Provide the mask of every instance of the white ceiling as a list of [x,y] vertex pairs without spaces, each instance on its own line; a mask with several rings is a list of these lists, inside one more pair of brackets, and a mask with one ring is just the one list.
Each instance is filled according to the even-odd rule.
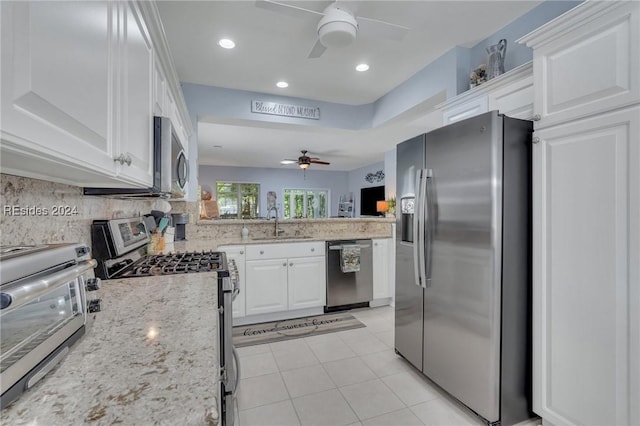
[[[318,59],[306,59],[316,40],[317,15],[311,14],[305,19],[277,13],[256,7],[254,1],[158,1],[158,7],[180,80],[186,82],[353,105],[372,103],[454,46],[471,47],[540,3],[536,1],[338,1],[357,15],[383,20],[412,28],[401,42],[359,37],[351,46],[340,49],[329,49]],[[199,124],[199,160],[201,164],[238,165],[258,167],[278,167],[278,159],[296,157],[299,149],[306,149],[324,159],[331,153],[337,170],[348,170],[382,160],[382,153],[395,145],[375,138],[389,138],[387,129],[359,131],[304,129],[297,126],[260,128],[264,123],[239,123]],[[305,8],[322,11],[330,1],[285,1]],[[217,46],[217,41],[225,36],[236,41],[236,49],[226,50]],[[354,65],[366,61],[372,68],[364,73],[355,72]],[[285,90],[274,87],[278,80],[287,80],[290,86]],[[223,145],[213,156],[209,155],[213,145]]]

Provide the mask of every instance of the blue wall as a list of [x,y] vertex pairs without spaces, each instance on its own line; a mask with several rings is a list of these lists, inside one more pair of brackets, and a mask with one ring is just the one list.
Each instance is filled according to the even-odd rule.
[[532,49],[524,45],[519,44],[514,41],[578,5],[583,1],[579,0],[574,0],[566,1],[554,0],[544,2],[533,9],[497,31],[486,39],[477,44],[471,49],[470,56],[470,64],[473,68],[483,63],[488,65],[488,55],[485,49],[491,45],[496,44],[503,38],[507,40],[507,50],[505,62],[505,71],[508,71],[532,60]]

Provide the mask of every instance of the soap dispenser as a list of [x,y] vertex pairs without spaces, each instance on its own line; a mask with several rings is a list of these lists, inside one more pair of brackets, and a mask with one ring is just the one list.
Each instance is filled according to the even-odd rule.
[[249,232],[248,227],[247,229],[244,222],[243,225],[241,232],[241,236],[242,240],[247,240],[248,238]]

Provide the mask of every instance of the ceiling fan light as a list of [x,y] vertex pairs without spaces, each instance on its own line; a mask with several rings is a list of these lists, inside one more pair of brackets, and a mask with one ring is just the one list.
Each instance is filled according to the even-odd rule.
[[309,168],[309,164],[307,163],[300,163],[299,166],[300,168],[305,169]]
[[325,11],[325,16],[319,21],[317,29],[319,39],[322,45],[326,47],[343,47],[352,43],[356,37],[358,29],[358,24],[354,17],[348,12],[344,10],[336,8],[332,8]]

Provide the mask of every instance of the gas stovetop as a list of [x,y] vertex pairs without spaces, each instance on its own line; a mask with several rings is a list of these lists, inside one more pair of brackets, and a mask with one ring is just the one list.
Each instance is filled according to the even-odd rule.
[[131,265],[111,278],[146,277],[144,276],[166,275],[205,272],[215,271],[220,272],[227,271],[226,260],[222,252],[207,251],[199,252],[173,253],[157,255],[149,255],[131,263]]

